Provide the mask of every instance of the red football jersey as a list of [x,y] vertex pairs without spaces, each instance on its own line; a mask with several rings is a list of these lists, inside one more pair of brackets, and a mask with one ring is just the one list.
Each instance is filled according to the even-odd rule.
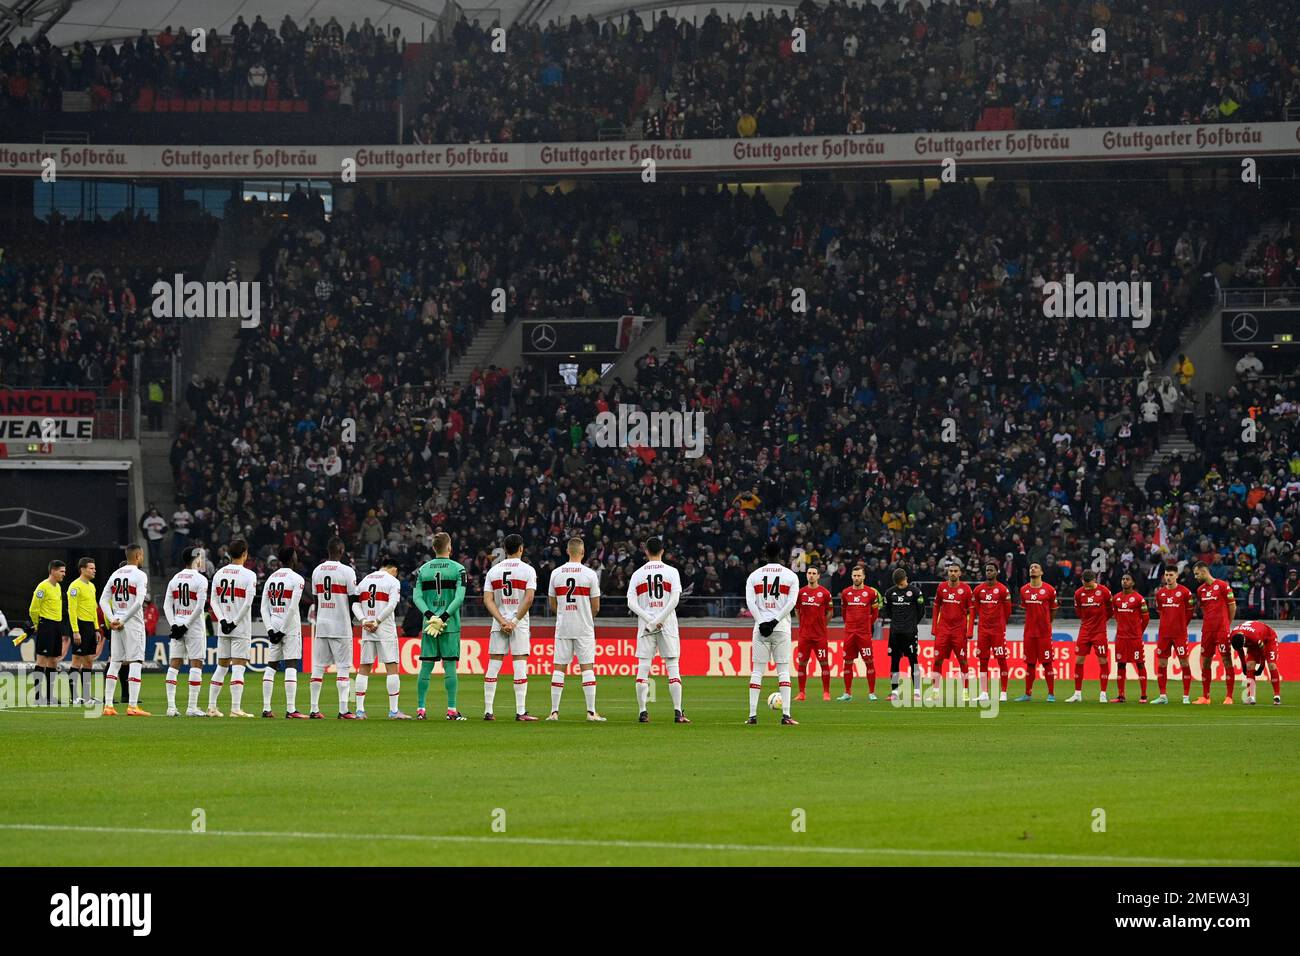
[[1005,637],[1007,624],[1012,608],[1010,591],[1001,581],[992,584],[982,583],[973,588],[973,607],[980,634],[986,637]]
[[1271,643],[1275,644],[1278,639],[1277,632],[1263,621],[1253,620],[1236,624],[1233,629],[1233,634],[1240,633],[1247,642],[1251,642],[1267,646]]
[[1189,589],[1180,584],[1170,588],[1162,587],[1155,590],[1154,599],[1159,615],[1159,625],[1158,636],[1164,638],[1185,638],[1193,613],[1191,603],[1192,595]]
[[1093,587],[1082,586],[1075,591],[1074,598],[1075,611],[1080,621],[1079,636],[1088,638],[1105,637],[1107,624],[1111,616],[1112,593],[1103,585],[1098,584]]
[[1145,599],[1138,591],[1128,593],[1122,592],[1113,596],[1112,608],[1117,624],[1116,639],[1141,640],[1146,626],[1149,621],[1149,614]]
[[810,640],[823,640],[827,638],[826,622],[832,607],[832,596],[828,589],[819,585],[815,587],[806,585],[798,591],[796,602],[800,638]]
[[1020,590],[1020,600],[1025,613],[1024,637],[1029,638],[1051,640],[1051,611],[1059,607],[1054,587],[1044,582],[1036,587],[1031,584],[1024,585]]
[[1197,600],[1201,607],[1205,633],[1218,637],[1226,636],[1230,624],[1228,608],[1230,598],[1236,599],[1229,584],[1221,580],[1215,579],[1197,587]]
[[871,632],[878,615],[879,594],[874,588],[868,585],[858,588],[849,585],[840,592],[840,597],[845,626],[848,631],[857,634],[867,634]]
[[934,617],[932,633],[936,635],[967,637],[972,632],[969,625],[973,602],[973,592],[967,584],[961,583],[954,586],[945,581],[939,584],[936,591]]

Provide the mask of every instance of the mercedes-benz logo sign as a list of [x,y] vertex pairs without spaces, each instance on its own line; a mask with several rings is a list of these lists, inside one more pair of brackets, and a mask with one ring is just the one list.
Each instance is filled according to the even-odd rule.
[[530,339],[533,348],[538,351],[549,351],[555,346],[558,337],[554,327],[546,323],[533,327]]
[[1232,319],[1230,327],[1235,338],[1242,341],[1254,340],[1259,331],[1259,320],[1251,313],[1237,313]]
[[88,533],[88,527],[66,517],[24,508],[0,508],[0,541],[27,543],[52,543],[77,539]]

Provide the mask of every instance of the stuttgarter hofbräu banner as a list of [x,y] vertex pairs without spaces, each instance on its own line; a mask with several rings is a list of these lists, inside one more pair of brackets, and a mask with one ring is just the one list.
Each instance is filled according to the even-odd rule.
[[[690,677],[742,677],[750,675],[752,660],[752,625],[739,623],[709,626],[684,623],[681,627],[681,673]],[[636,625],[598,622],[596,670],[598,676],[631,676],[635,674]],[[462,655],[458,671],[471,675],[484,674],[488,660],[489,626],[483,618],[467,622],[462,629]],[[1279,666],[1283,680],[1300,680],[1300,622],[1271,621],[1279,636]],[[1073,679],[1078,621],[1060,622],[1054,630],[1053,659],[1057,679]],[[528,670],[531,675],[550,674],[553,651],[553,623],[533,624]],[[1009,625],[1007,635],[1012,680],[1022,680],[1025,674],[1021,625]],[[418,673],[420,638],[399,636],[399,668],[404,675]],[[145,665],[150,671],[166,667],[168,643],[165,636],[148,638]],[[270,645],[261,622],[255,622],[250,667],[260,672]],[[828,630],[833,677],[842,674],[844,628],[833,626]],[[0,667],[30,656],[32,642],[23,642],[23,652],[0,640]],[[874,642],[878,676],[888,677],[887,631]],[[1145,650],[1149,670],[1153,677],[1156,662],[1155,625],[1147,628]],[[923,630],[919,655],[928,673],[934,652],[927,625]],[[1190,632],[1189,656],[1193,675],[1199,677],[1199,630]],[[310,669],[311,642],[308,628],[304,628],[304,669]],[[354,629],[353,668],[360,664],[360,629]],[[1095,656],[1088,657],[1085,678],[1098,678]],[[207,667],[216,665],[215,638],[209,637]],[[1222,664],[1215,659],[1214,679],[1223,680]],[[659,676],[666,672],[657,658],[652,673]],[[956,663],[950,657],[945,673],[956,673]],[[859,660],[854,673],[865,677],[865,665]],[[974,667],[974,642],[968,645],[969,660]],[[1180,674],[1175,657],[1170,672]]]
[[125,178],[232,178],[273,175],[339,180],[345,160],[353,160],[358,178],[435,178],[465,176],[549,176],[640,173],[645,159],[654,160],[657,172],[713,172],[742,174],[777,170],[936,166],[947,158],[970,164],[1160,160],[1300,155],[1300,122],[1256,123],[1048,130],[1019,130],[703,140],[659,140],[573,143],[338,146],[213,146],[0,144],[0,176],[40,177],[46,159],[52,159],[58,176]]

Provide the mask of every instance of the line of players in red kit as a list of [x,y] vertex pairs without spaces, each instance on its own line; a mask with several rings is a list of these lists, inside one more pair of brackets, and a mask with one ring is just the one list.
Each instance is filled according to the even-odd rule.
[[[1157,658],[1159,695],[1151,704],[1167,704],[1168,665],[1172,656],[1179,659],[1183,688],[1183,703],[1209,704],[1215,654],[1223,661],[1226,689],[1225,704],[1233,704],[1236,678],[1231,651],[1237,650],[1247,685],[1245,701],[1255,703],[1255,679],[1267,666],[1276,704],[1280,704],[1280,673],[1277,666],[1277,633],[1260,621],[1235,622],[1236,601],[1230,584],[1214,578],[1206,564],[1197,562],[1194,571],[1198,586],[1195,594],[1177,582],[1177,568],[1167,568],[1154,597],[1158,610]],[[997,565],[985,566],[986,580],[973,588],[961,581],[961,566],[953,563],[936,591],[932,628],[935,647],[932,678],[935,689],[948,656],[956,657],[962,674],[967,674],[966,644],[976,635],[980,700],[988,700],[990,661],[995,662],[1001,681],[1000,701],[1007,701],[1008,676],[1006,630],[1012,607],[1011,591],[999,580]],[[1137,670],[1141,703],[1149,702],[1143,636],[1151,614],[1131,575],[1124,575],[1117,595],[1096,581],[1095,573],[1087,570],[1073,600],[1080,623],[1076,644],[1075,691],[1067,702],[1082,701],[1084,665],[1090,652],[1098,657],[1101,689],[1098,702],[1107,703],[1110,666],[1107,624],[1112,617],[1117,622],[1114,647],[1118,690],[1114,703],[1124,703],[1129,664]],[[864,659],[870,700],[875,700],[876,671],[871,637],[885,598],[865,581],[865,569],[857,567],[839,596],[845,631],[842,668],[844,692],[837,700],[851,702],[855,662]],[[1038,668],[1043,668],[1049,702],[1055,702],[1051,628],[1059,605],[1055,588],[1043,581],[1041,565],[1032,564],[1028,583],[1020,588],[1020,603],[1025,613],[1024,654],[1027,666],[1025,692],[1016,702],[1031,702]],[[824,700],[830,700],[831,681],[827,624],[834,615],[834,598],[819,582],[819,570],[810,567],[796,602],[799,624],[797,667],[800,701],[805,700],[810,661],[815,658],[819,664]],[[1190,697],[1193,678],[1189,662],[1188,629],[1198,604],[1202,612],[1201,696],[1193,702]],[[891,700],[897,693],[899,674],[891,674]],[[914,695],[920,697],[922,680],[914,678]],[[967,687],[968,699],[976,688]]]

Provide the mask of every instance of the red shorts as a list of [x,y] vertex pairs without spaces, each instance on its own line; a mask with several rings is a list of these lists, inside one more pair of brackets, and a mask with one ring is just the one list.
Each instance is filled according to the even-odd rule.
[[1085,635],[1081,632],[1076,640],[1076,653],[1078,657],[1083,657],[1094,651],[1099,655],[1105,655],[1108,651],[1108,641],[1105,631],[1098,634]]
[[1145,658],[1142,638],[1117,638],[1115,642],[1115,662],[1121,665],[1130,663],[1134,664],[1143,663]]
[[1225,661],[1230,660],[1231,652],[1231,645],[1226,635],[1212,637],[1202,633],[1200,642],[1202,660],[1212,659],[1216,651],[1220,654]]
[[1039,637],[1025,635],[1024,640],[1024,655],[1027,664],[1031,665],[1039,663],[1050,665],[1052,661],[1052,641],[1050,635]]
[[1249,663],[1260,664],[1264,663],[1277,664],[1277,642],[1271,640],[1263,643],[1251,641],[1246,642],[1247,659]]
[[862,657],[869,659],[873,658],[873,646],[870,633],[848,633],[846,637],[844,648],[845,661],[852,661]]
[[1188,657],[1188,641],[1186,633],[1176,636],[1159,636],[1157,640],[1157,656],[1165,658],[1171,657],[1171,652],[1180,659]]
[[979,659],[986,660],[991,656],[1001,661],[1005,661],[1008,655],[1005,633],[999,634],[989,634],[979,633],[977,641],[977,652]]
[[817,637],[810,635],[807,636],[799,635],[797,645],[800,650],[805,650],[814,651],[819,649],[824,650],[828,648],[828,637]]
[[935,662],[941,662],[946,661],[950,655],[954,654],[964,656],[965,654],[968,640],[964,634],[941,634],[934,637]]

